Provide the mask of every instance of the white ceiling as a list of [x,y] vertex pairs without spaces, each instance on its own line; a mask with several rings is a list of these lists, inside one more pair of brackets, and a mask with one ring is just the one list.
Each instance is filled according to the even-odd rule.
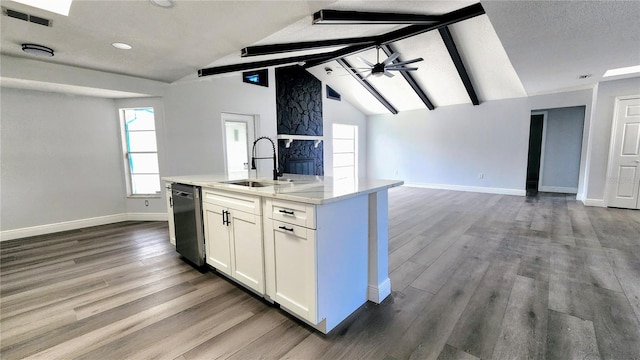
[[[0,0],[1,6],[54,20],[52,27],[45,27],[2,16],[0,20],[1,32],[0,53],[24,58],[20,43],[32,42],[54,48],[56,55],[46,61],[167,82],[192,80],[200,68],[303,54],[307,52],[246,58],[240,58],[240,49],[252,45],[378,35],[400,27],[385,25],[311,25],[311,15],[321,9],[402,12],[420,14],[442,14],[470,5],[475,1],[248,1],[174,0],[175,5],[169,9],[160,8],[145,0],[74,0],[68,17],[42,11],[8,0]],[[611,2],[603,1],[482,1],[486,14],[450,26],[451,32],[481,102],[491,100],[592,87],[607,69],[640,64],[640,1]],[[436,106],[471,103],[438,32],[433,31],[392,44],[405,60],[420,57],[426,59],[416,64],[419,68],[414,77]],[[345,98],[367,114],[383,113],[388,111],[350,76],[334,61],[308,70],[338,91]],[[373,85],[400,111],[425,107],[399,74],[392,78],[370,78]],[[134,49],[127,51],[117,50],[110,45],[117,41],[131,44]],[[357,55],[375,61],[375,49]],[[19,86],[21,82],[2,79],[2,86]],[[346,59],[354,66],[361,66],[361,62],[353,56]],[[335,71],[329,77],[324,70],[327,65]],[[593,74],[588,79],[577,79],[580,74]]]

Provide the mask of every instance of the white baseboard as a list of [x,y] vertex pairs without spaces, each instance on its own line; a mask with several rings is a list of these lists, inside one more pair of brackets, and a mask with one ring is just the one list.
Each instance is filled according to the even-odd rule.
[[602,207],[606,207],[605,202],[603,199],[585,199],[583,202],[585,206]]
[[368,290],[367,298],[368,300],[379,304],[388,296],[391,294],[391,280],[388,278],[376,286],[369,285]]
[[446,184],[415,183],[409,183],[405,182],[405,186],[414,187],[434,189],[447,190],[459,191],[472,192],[482,193],[497,194],[507,195],[526,196],[526,190],[522,189],[494,188],[489,187],[456,185]]
[[567,187],[547,186],[539,186],[539,191],[544,192],[564,193],[571,194],[577,194],[578,192],[578,188],[572,187]]
[[167,221],[167,213],[130,213],[126,214],[118,214],[82,219],[62,222],[35,226],[8,230],[0,231],[0,241],[4,241],[53,233],[78,229],[83,228],[108,224],[126,221]]

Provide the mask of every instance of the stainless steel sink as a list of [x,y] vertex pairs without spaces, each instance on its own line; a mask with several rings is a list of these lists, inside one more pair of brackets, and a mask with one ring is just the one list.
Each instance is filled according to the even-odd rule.
[[293,185],[293,180],[289,179],[278,180],[260,179],[239,179],[226,181],[222,183],[247,187],[266,187],[280,185]]
[[247,180],[237,180],[233,181],[228,181],[224,183],[228,184],[241,186],[250,187],[260,187],[271,186],[274,184],[264,183],[259,181]]

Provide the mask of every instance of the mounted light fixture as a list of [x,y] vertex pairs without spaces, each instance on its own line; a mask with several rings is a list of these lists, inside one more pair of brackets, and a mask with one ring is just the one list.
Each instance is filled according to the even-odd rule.
[[151,3],[157,6],[165,8],[170,8],[174,6],[172,0],[150,0]]
[[34,44],[22,44],[22,50],[27,53],[32,55],[44,57],[53,57],[54,55],[54,50],[48,47],[40,45]]

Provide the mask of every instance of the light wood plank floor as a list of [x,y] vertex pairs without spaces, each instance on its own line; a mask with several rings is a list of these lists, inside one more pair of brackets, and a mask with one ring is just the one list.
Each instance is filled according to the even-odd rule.
[[219,358],[362,359],[640,359],[640,211],[585,207],[568,196],[543,194],[532,198],[399,187],[389,191],[390,223],[389,260],[393,294],[378,306],[369,302],[328,335],[322,335],[213,272],[198,272],[182,261],[169,244],[166,222],[128,222],[1,243],[0,354],[1,359],[124,359],[215,359]]

